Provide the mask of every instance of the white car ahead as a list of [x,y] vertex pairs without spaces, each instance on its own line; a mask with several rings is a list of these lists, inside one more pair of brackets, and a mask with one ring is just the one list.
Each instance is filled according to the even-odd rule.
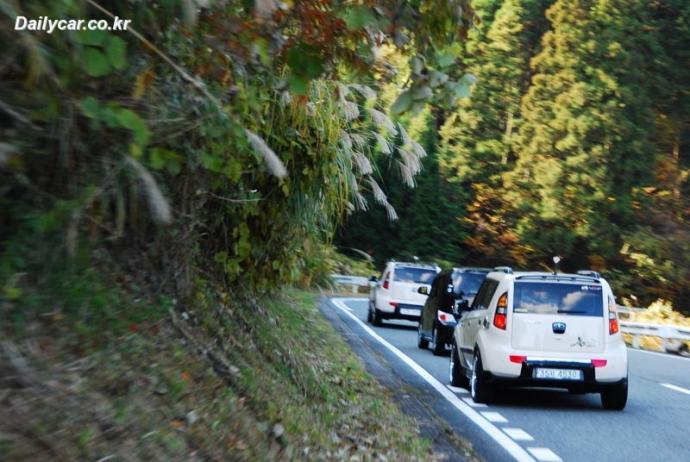
[[564,388],[576,393],[600,392],[603,408],[620,410],[625,407],[628,393],[628,365],[627,350],[620,333],[614,296],[609,285],[597,272],[581,271],[575,274],[528,272],[513,272],[509,267],[501,267],[488,274],[472,304],[462,315],[454,332],[450,368],[451,385],[468,387],[475,402],[489,402],[498,388],[523,386]]
[[418,321],[427,296],[419,292],[420,287],[427,287],[427,293],[433,280],[440,270],[439,266],[416,263],[409,263],[392,261],[387,263],[380,280],[374,276],[370,277],[371,282],[369,300],[368,321],[376,325],[381,325],[382,319],[404,319]]

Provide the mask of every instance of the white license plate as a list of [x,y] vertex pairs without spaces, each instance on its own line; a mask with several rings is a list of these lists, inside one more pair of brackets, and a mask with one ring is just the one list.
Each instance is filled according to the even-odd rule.
[[533,374],[534,378],[540,379],[559,380],[581,380],[583,379],[581,370],[571,369],[563,369],[541,368],[535,368]]
[[420,314],[420,310],[416,309],[412,309],[402,308],[400,310],[400,314],[405,315],[412,315],[419,316]]

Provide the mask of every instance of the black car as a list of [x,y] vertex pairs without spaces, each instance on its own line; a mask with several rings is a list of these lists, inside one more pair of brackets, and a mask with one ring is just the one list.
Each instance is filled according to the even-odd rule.
[[[418,348],[426,348],[432,343],[432,350],[435,355],[445,354],[449,349],[453,332],[461,312],[469,306],[490,269],[485,268],[459,267],[442,271],[434,279],[426,301],[421,313],[418,330]],[[426,286],[419,289],[421,293],[425,293]]]

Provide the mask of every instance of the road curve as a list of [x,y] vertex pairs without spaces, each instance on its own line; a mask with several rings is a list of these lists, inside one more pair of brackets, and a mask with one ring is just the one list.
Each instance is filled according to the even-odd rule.
[[321,309],[333,311],[334,316],[327,316],[335,323],[341,323],[384,357],[397,374],[410,386],[417,387],[429,404],[429,409],[445,420],[458,436],[471,441],[477,455],[484,460],[565,461],[690,461],[690,359],[629,349],[630,375],[630,392],[627,406],[623,412],[603,410],[597,394],[578,395],[556,390],[511,390],[500,392],[495,402],[487,406],[473,404],[466,390],[448,388],[448,357],[434,357],[429,350],[419,350],[416,345],[416,322],[390,321],[378,328],[366,323],[367,300],[362,298],[333,298]]

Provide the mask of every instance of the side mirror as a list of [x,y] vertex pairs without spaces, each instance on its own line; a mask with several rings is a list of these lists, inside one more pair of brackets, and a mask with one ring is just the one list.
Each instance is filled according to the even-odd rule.
[[368,280],[370,281],[368,282],[374,282],[374,283],[378,281],[378,279],[375,275],[371,275],[373,276],[370,276]]
[[460,314],[465,311],[468,311],[470,307],[468,300],[464,299],[461,300],[457,302],[455,310],[456,310],[456,314]]
[[429,290],[427,286],[420,286],[417,291],[420,294],[429,296]]

